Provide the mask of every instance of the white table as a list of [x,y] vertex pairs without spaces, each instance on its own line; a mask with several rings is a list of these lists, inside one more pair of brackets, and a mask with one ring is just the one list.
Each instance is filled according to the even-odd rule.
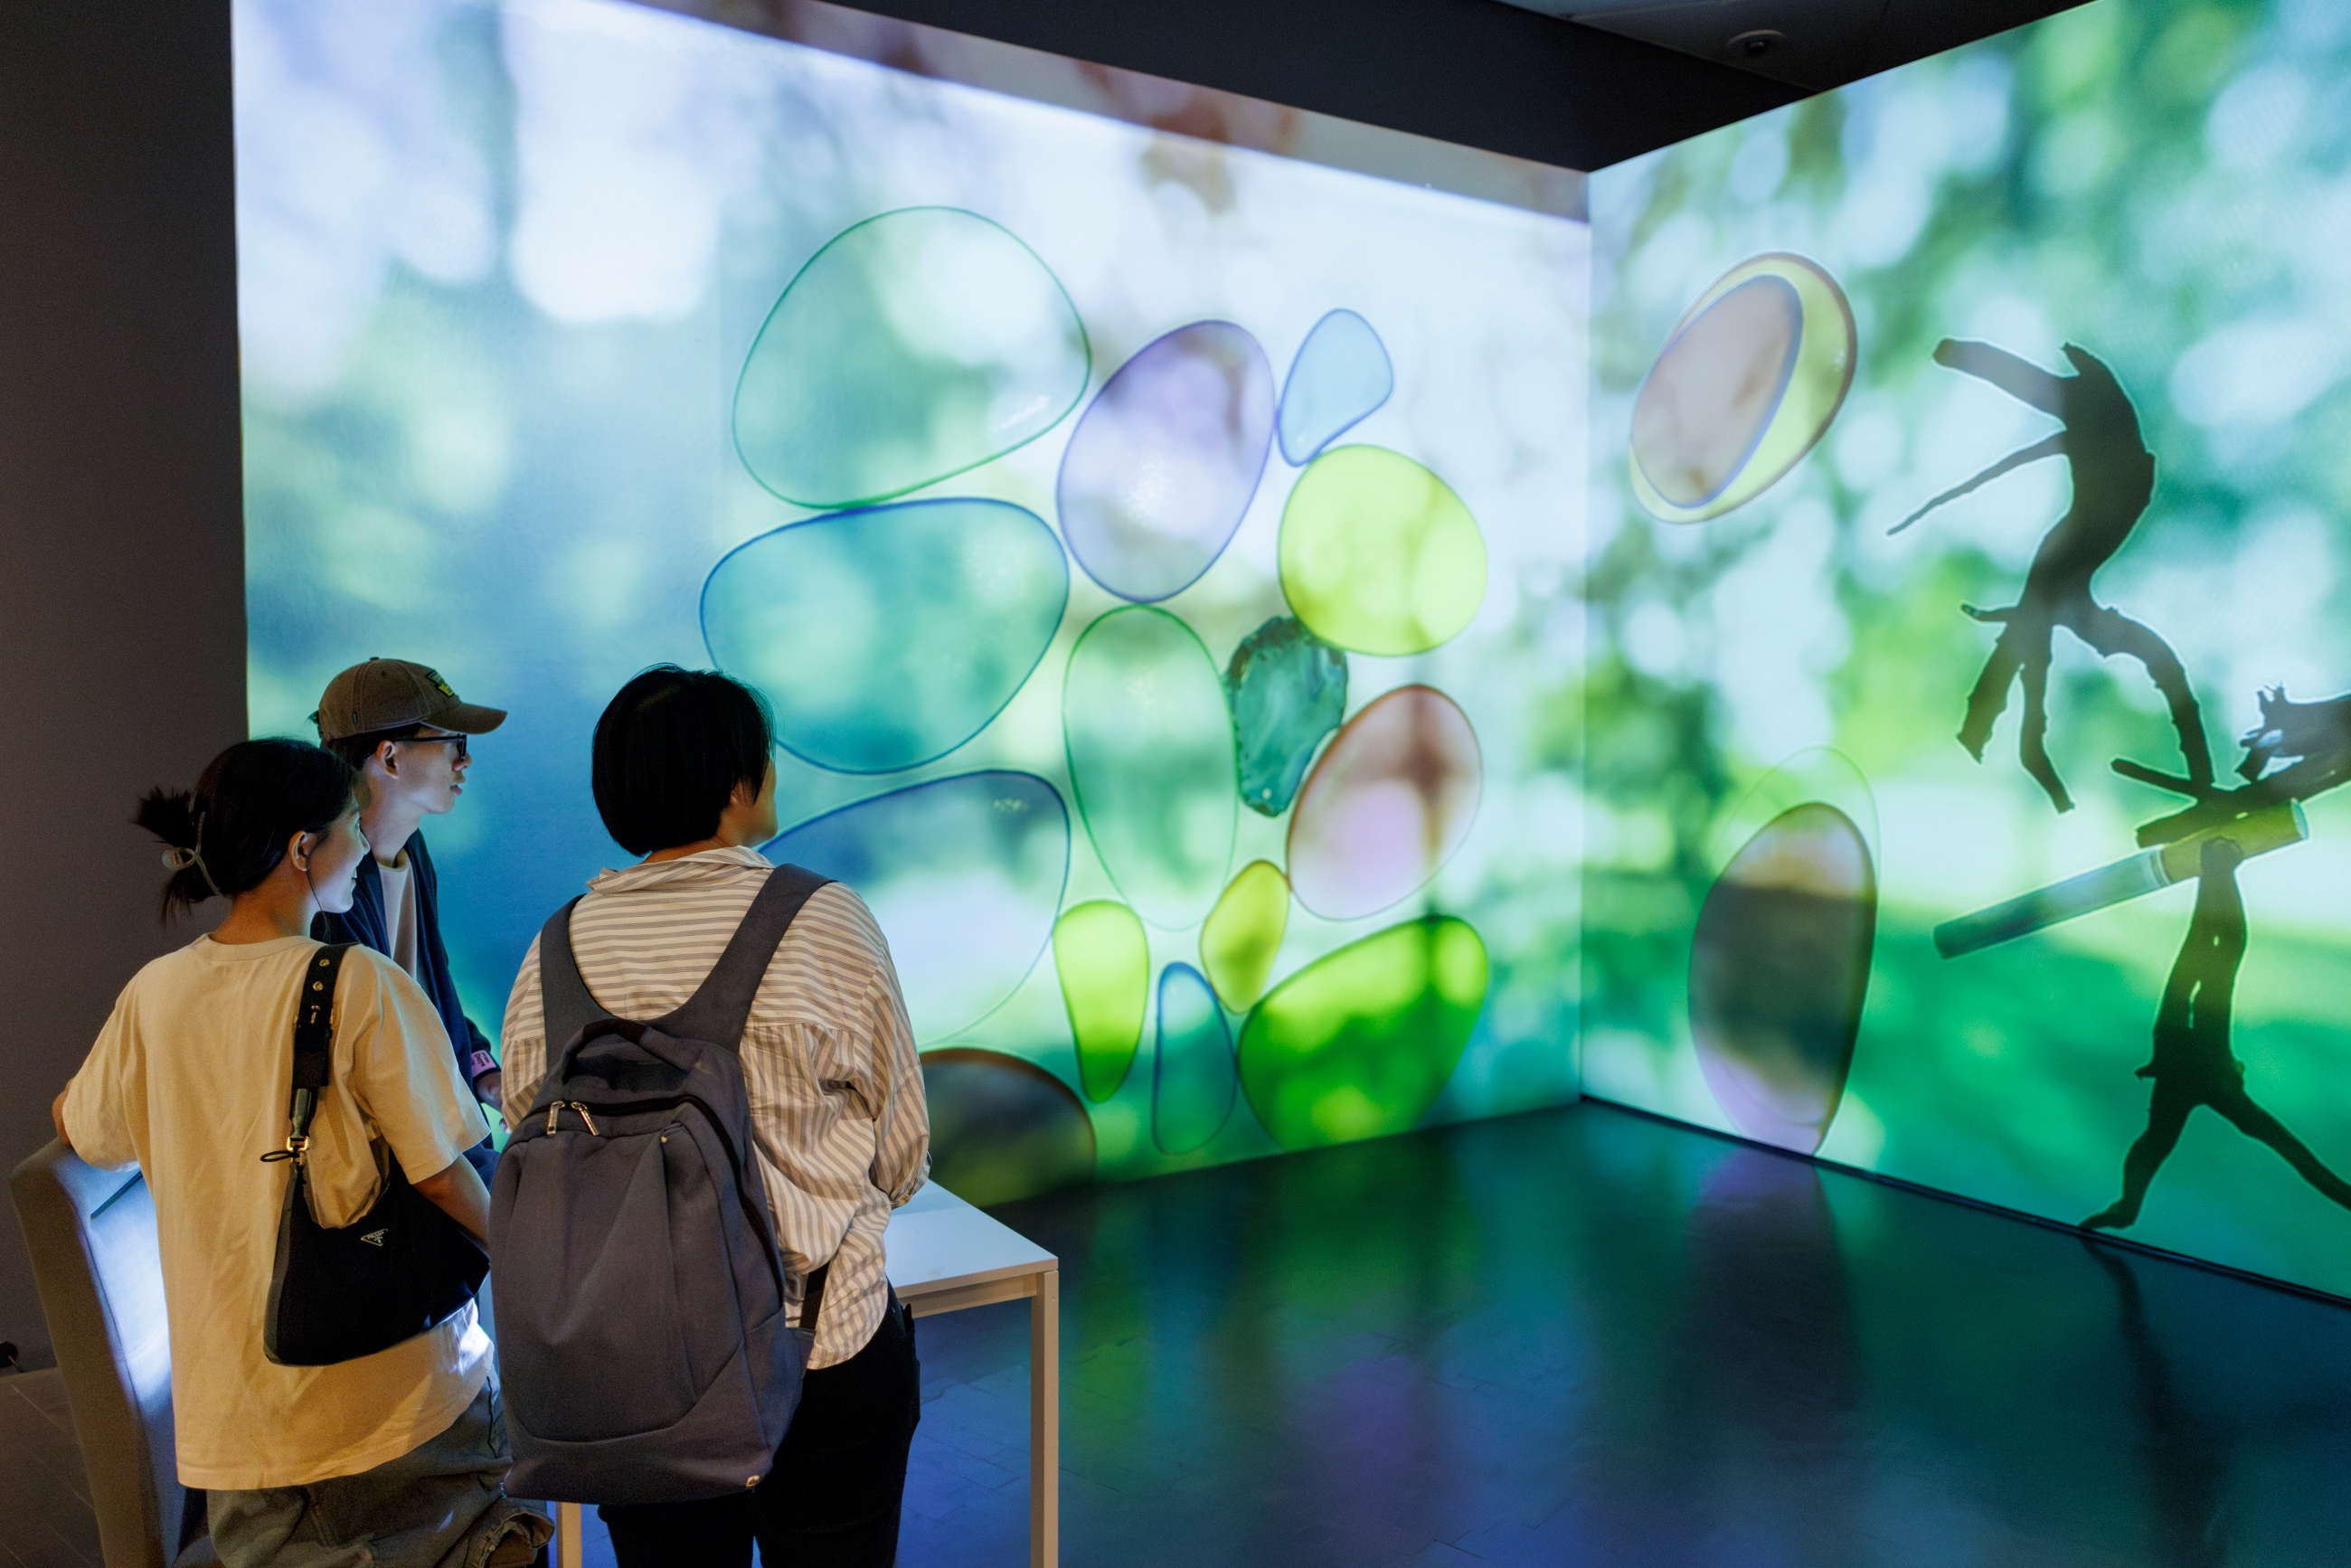
[[[1031,1386],[1030,1568],[1058,1568],[1059,1358],[1059,1260],[936,1184],[929,1184],[892,1217],[885,1239],[888,1279],[915,1318],[1022,1298],[1030,1300]],[[557,1560],[561,1568],[581,1568],[581,1505],[565,1502],[558,1507]]]

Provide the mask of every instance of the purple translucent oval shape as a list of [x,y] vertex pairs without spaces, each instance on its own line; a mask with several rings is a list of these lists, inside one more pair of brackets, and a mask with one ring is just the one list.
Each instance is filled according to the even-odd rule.
[[1151,602],[1168,598],[1197,580],[1221,554],[1243,519],[1266,465],[1274,428],[1275,399],[1270,364],[1254,337],[1232,323],[1205,320],[1178,329],[1146,345],[1114,372],[1076,424],[1060,468],[1056,501],[1063,537],[1078,563],[1104,589],[1132,601]]

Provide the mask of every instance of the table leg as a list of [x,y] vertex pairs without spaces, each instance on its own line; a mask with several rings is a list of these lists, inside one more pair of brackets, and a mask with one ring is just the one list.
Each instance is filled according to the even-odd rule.
[[557,1513],[558,1530],[556,1541],[556,1556],[558,1568],[582,1568],[584,1550],[582,1532],[582,1505],[575,1502],[564,1502],[558,1505]]
[[1056,1269],[1041,1271],[1031,1301],[1031,1421],[1030,1553],[1031,1568],[1059,1568],[1059,1274]]

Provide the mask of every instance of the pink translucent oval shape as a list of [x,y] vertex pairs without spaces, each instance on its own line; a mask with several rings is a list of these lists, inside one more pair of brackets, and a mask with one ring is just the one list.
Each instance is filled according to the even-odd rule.
[[1288,841],[1288,873],[1300,904],[1326,919],[1353,919],[1387,908],[1426,883],[1459,847],[1474,821],[1482,791],[1482,759],[1476,735],[1465,715],[1448,696],[1428,686],[1409,685],[1379,696],[1342,727],[1306,779],[1292,817]]

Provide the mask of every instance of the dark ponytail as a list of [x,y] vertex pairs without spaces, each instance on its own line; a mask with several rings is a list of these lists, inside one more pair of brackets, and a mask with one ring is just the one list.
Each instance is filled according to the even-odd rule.
[[357,777],[343,758],[319,747],[291,738],[240,741],[213,759],[193,791],[150,790],[140,801],[133,821],[167,846],[163,862],[171,872],[161,894],[163,919],[216,895],[232,897],[260,884],[274,871],[294,834],[323,832],[350,806]]

